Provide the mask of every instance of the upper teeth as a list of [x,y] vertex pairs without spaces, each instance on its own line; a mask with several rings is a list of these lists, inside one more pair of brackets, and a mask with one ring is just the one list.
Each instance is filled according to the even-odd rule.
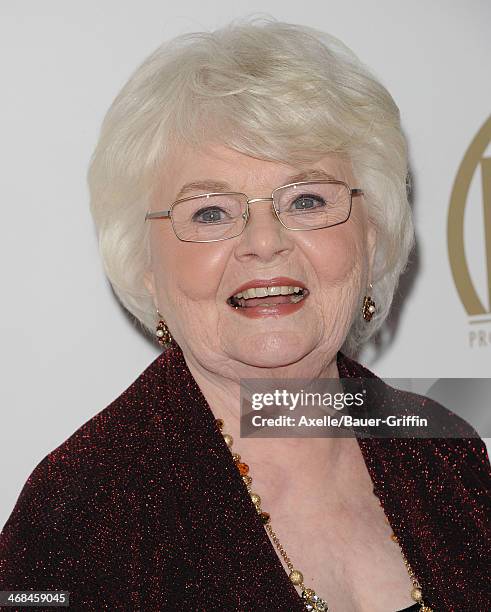
[[286,295],[300,292],[302,289],[301,287],[289,286],[273,286],[271,287],[264,287],[250,288],[242,292],[237,293],[233,297],[238,299],[241,298],[247,299],[259,297],[263,297],[277,295]]

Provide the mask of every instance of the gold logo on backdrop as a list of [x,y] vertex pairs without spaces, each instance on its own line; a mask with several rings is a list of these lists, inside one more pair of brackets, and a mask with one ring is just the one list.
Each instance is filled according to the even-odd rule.
[[[481,324],[491,322],[491,306],[491,157],[485,157],[485,152],[491,140],[491,115],[472,141],[465,154],[459,169],[453,186],[449,208],[447,233],[448,245],[448,255],[455,284],[463,305],[470,318],[469,322]],[[484,243],[487,289],[486,302],[482,301],[477,292],[470,272],[466,255],[464,233],[464,222],[465,210],[469,195],[470,186],[474,176],[480,170],[482,205],[482,227],[477,227],[475,234],[477,240],[484,239]],[[484,332],[470,331],[470,345],[491,346],[491,332]]]

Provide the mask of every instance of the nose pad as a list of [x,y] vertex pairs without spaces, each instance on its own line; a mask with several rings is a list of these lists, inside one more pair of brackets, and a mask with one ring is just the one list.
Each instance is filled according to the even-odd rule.
[[[264,203],[270,202],[269,214],[265,206],[261,211],[255,211],[254,219],[251,218],[253,215],[249,207],[241,216],[245,221],[245,225],[242,233],[242,237],[236,248],[236,257],[240,257],[256,255],[265,260],[269,260],[273,257],[281,252],[289,251],[292,247],[292,237],[285,234],[283,227],[276,214],[273,203],[270,198],[258,198],[253,201],[260,201]],[[268,218],[270,213],[274,218]]]
[[270,202],[270,210],[273,217],[279,221],[274,205],[272,198],[253,198],[248,201],[248,205],[246,211],[242,214],[242,218],[247,221],[251,216],[251,209],[250,204],[258,202]]
[[[275,228],[276,230],[275,223],[278,223],[278,219],[277,219],[272,205],[271,204],[270,212],[273,217],[273,220],[269,216],[266,210],[257,210],[254,214],[249,206],[248,213],[247,211],[242,214],[242,218],[244,219],[244,232],[250,232],[251,230],[250,226],[254,225],[255,228],[259,222],[260,227],[264,227],[264,223],[269,227],[268,231],[270,231]],[[269,218],[269,221],[266,220]]]

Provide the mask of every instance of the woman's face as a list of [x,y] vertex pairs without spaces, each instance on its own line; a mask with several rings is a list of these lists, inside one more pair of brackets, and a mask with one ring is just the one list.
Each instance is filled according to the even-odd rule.
[[[208,243],[181,242],[174,233],[169,219],[151,220],[151,269],[145,274],[145,284],[154,296],[155,303],[179,345],[201,363],[212,368],[231,364],[271,368],[291,365],[301,361],[328,355],[332,358],[342,345],[354,316],[361,316],[361,297],[366,287],[368,272],[375,242],[375,232],[368,222],[363,197],[353,198],[352,214],[347,222],[329,228],[307,231],[291,231],[282,226],[273,213],[270,201],[251,203],[249,220],[242,234],[231,239]],[[301,168],[254,158],[219,145],[211,145],[201,150],[182,148],[165,166],[151,205],[153,211],[168,209],[183,185],[190,182],[213,180],[229,183],[231,191],[244,192],[249,198],[270,197],[273,189],[290,182],[289,177],[307,169],[322,170],[354,187],[364,188],[355,183],[350,164],[333,157],[327,157]],[[279,277],[289,277],[285,285],[306,286],[309,294],[293,308],[277,308],[258,307],[246,314],[228,303],[229,298],[248,281],[269,280]],[[185,195],[197,195],[208,190],[197,189]]]

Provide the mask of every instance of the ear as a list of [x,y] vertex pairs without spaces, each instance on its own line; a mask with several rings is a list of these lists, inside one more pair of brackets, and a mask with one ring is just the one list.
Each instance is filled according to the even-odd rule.
[[144,274],[143,279],[144,284],[146,288],[153,297],[153,298],[154,303],[156,307],[155,282],[155,281],[153,273],[149,268]]
[[370,221],[368,221],[367,236],[367,246],[369,267],[368,271],[368,275],[369,279],[372,279],[372,273],[377,242],[377,233],[375,225]]

